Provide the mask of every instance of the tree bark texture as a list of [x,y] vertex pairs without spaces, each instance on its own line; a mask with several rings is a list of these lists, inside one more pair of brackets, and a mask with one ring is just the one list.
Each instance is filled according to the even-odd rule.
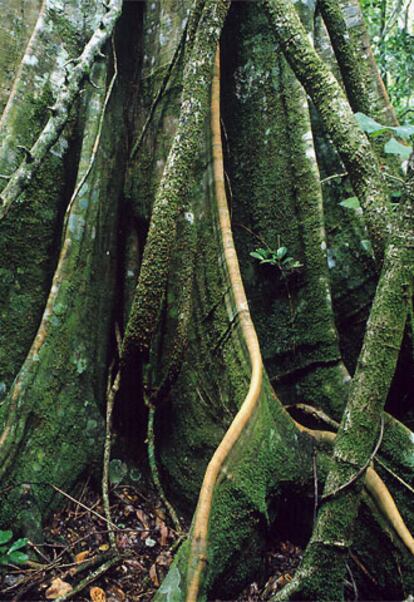
[[[145,470],[148,405],[151,409],[155,463],[168,500],[193,524],[155,600],[203,600],[234,596],[249,580],[261,578],[269,533],[285,528],[308,549],[294,584],[281,596],[299,596],[301,575],[312,575],[306,595],[320,600],[342,595],[345,551],[352,550],[351,565],[361,592],[390,599],[400,599],[414,589],[412,555],[398,525],[414,530],[413,465],[414,437],[405,425],[383,411],[400,352],[412,275],[412,214],[401,204],[401,218],[394,219],[380,166],[384,158],[359,128],[352,111],[367,110],[386,124],[393,120],[387,97],[376,80],[356,2],[321,0],[317,15],[315,4],[267,0],[259,3],[207,0],[185,1],[96,3],[86,0],[12,1],[7,6],[0,27],[0,46],[11,54],[5,69],[0,69],[0,169],[4,211],[0,223],[0,523],[39,537],[42,523],[61,500],[53,486],[73,490],[86,472],[99,473],[103,450],[106,382],[110,365],[119,370],[120,386],[115,399],[113,452],[127,462],[130,477],[137,466]],[[252,339],[263,362],[263,377],[247,420],[236,429],[252,379]],[[283,247],[300,266],[291,270],[259,262],[249,254],[259,247],[275,251]],[[304,417],[296,403],[318,408],[340,424],[338,435]],[[384,437],[368,473],[335,494],[367,462],[377,439],[382,414]],[[315,454],[317,478],[326,495],[313,531]],[[360,197],[362,211],[353,213],[338,204],[351,195]],[[219,42],[221,78],[217,73],[212,100],[213,65]],[[393,390],[410,393],[397,369]],[[70,88],[60,122],[58,104]],[[118,354],[115,333],[119,327],[123,341]],[[10,37],[11,23],[19,24],[17,36]],[[41,138],[53,129],[48,147]],[[383,501],[394,498],[393,511]]]

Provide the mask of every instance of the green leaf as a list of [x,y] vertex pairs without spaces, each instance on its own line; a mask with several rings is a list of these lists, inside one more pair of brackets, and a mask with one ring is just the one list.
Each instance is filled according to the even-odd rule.
[[393,131],[399,137],[408,140],[412,136],[414,136],[414,126],[407,124],[400,126],[384,126],[375,120],[368,116],[363,113],[355,113],[355,116],[361,128],[367,133],[374,137],[378,136],[389,131]]
[[10,547],[8,551],[8,554],[12,554],[11,553],[24,547],[28,544],[28,539],[26,538],[19,538],[21,539],[17,539]]
[[276,254],[277,259],[279,260],[283,259],[286,255],[288,251],[287,247],[283,246],[282,246],[277,249]]
[[359,125],[363,130],[365,132],[369,134],[374,134],[379,135],[386,132],[388,128],[382,125],[370,117],[360,112],[355,113],[355,117]]
[[261,264],[269,264],[274,265],[278,262],[277,261],[274,257],[272,257],[268,259],[263,259],[261,260]]
[[360,205],[358,197],[350,197],[338,203],[342,206],[342,207],[350,209],[356,209],[360,208]]
[[290,270],[296,269],[300,267],[302,267],[302,265],[299,261],[294,259],[294,258],[289,256],[282,262],[284,267],[285,267]]
[[399,126],[391,128],[396,134],[398,136],[404,139],[408,139],[412,136],[414,135],[414,126],[406,124],[406,125]]
[[361,246],[367,253],[372,254],[373,251],[371,241],[367,239],[363,239],[365,240],[361,240]]
[[391,138],[384,146],[384,152],[387,154],[395,154],[400,156],[404,160],[409,158],[412,151],[412,147],[399,143],[395,138]]
[[263,255],[256,251],[252,251],[251,253],[250,251],[250,256],[254,258],[259,260],[263,260]]
[[264,259],[268,258],[272,256],[272,251],[269,250],[271,249],[263,248],[256,248],[255,250],[250,253],[250,255],[257,259]]
[[26,562],[29,559],[28,555],[19,551],[15,551],[10,554],[8,554],[8,560],[10,563],[14,563],[18,564]]
[[0,531],[0,544],[3,544],[8,542],[12,539],[13,535],[13,532],[10,530],[5,531],[1,530]]

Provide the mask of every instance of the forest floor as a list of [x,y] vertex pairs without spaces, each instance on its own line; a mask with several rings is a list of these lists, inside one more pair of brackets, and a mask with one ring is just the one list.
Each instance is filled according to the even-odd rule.
[[[173,529],[164,509],[154,494],[144,495],[135,487],[120,485],[112,488],[110,497],[112,522],[118,527],[116,531],[117,559],[111,551],[108,541],[108,529],[104,514],[102,498],[86,483],[76,502],[72,501],[62,510],[54,514],[44,533],[43,543],[35,545],[30,542],[28,550],[36,554],[37,561],[23,567],[0,567],[0,602],[8,600],[15,602],[54,600],[61,596],[81,602],[150,602],[168,569],[175,551],[181,540],[180,535]],[[271,543],[266,555],[268,581],[263,584],[253,583],[232,601],[245,602],[264,601],[290,580],[300,560],[302,550],[289,542],[276,541]]]

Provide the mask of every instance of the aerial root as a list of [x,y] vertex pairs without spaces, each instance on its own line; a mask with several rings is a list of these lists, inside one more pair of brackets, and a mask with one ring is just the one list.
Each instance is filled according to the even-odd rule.
[[[109,371],[106,395],[106,423],[104,447],[103,469],[102,482],[102,494],[105,516],[108,522],[108,536],[111,548],[116,549],[116,540],[111,518],[109,494],[109,469],[111,450],[112,426],[112,418],[115,399],[120,386],[121,374],[119,368],[115,377],[113,377],[114,369],[114,360],[110,366]],[[118,324],[115,325],[115,333],[119,355],[121,346],[121,336]]]
[[231,224],[225,187],[221,130],[220,101],[220,46],[216,52],[215,66],[212,86],[211,109],[212,144],[213,168],[216,200],[222,244],[236,309],[240,317],[240,327],[246,343],[251,365],[251,376],[248,392],[239,410],[209,463],[201,487],[191,540],[191,547],[188,566],[187,602],[197,602],[203,572],[207,561],[208,531],[213,495],[218,477],[225,461],[251,419],[259,401],[262,387],[263,368],[259,342],[250,314],[242,280],[231,228]]
[[154,404],[150,403],[148,399],[144,399],[148,408],[147,439],[148,460],[151,473],[152,480],[160,499],[167,510],[176,531],[179,535],[183,535],[183,528],[176,512],[166,496],[160,478],[155,453],[154,421],[155,413],[155,408]]
[[[411,554],[414,555],[414,539],[407,527],[389,490],[374,468],[369,465],[366,469],[364,487],[373,499],[376,505],[387,521],[393,528],[399,538]],[[329,431],[317,430],[306,427],[297,422],[295,422],[300,431],[307,433],[319,442],[333,445],[336,437],[336,433]]]

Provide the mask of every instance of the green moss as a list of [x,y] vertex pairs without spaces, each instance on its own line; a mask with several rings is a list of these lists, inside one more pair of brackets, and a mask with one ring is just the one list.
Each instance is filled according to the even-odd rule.
[[[287,402],[306,401],[340,412],[347,395],[347,381],[341,363],[329,289],[329,278],[326,260],[323,207],[306,97],[285,61],[277,54],[272,34],[264,14],[246,3],[234,8],[223,43],[223,117],[227,132],[226,165],[231,180],[234,233],[246,289],[267,370],[272,383]],[[265,244],[274,249],[283,244],[291,255],[305,266],[284,280],[275,267],[259,265],[250,255],[250,251]],[[308,26],[313,22],[313,7],[303,5],[302,16]]]
[[[34,529],[35,525],[26,522],[32,510],[37,522],[48,514],[63,499],[50,485],[54,485],[70,491],[84,471],[93,471],[101,457],[103,428],[102,407],[105,399],[106,369],[115,286],[116,246],[116,228],[111,227],[116,219],[119,194],[122,183],[122,166],[125,160],[124,151],[117,146],[112,134],[114,128],[119,129],[120,108],[123,104],[123,93],[121,88],[118,96],[111,100],[114,104],[104,128],[97,158],[87,183],[72,206],[71,218],[76,219],[78,226],[74,230],[68,225],[71,241],[68,253],[60,264],[61,278],[49,315],[44,318],[43,325],[46,329],[46,337],[35,358],[26,360],[19,374],[21,389],[15,408],[8,397],[2,406],[4,420],[14,416],[13,434],[2,448],[2,484],[8,493],[3,496],[0,512],[1,525],[13,524],[19,529]],[[86,99],[86,105],[92,109],[87,114],[84,142],[78,169],[79,179],[89,165],[90,153],[95,140],[100,114],[95,104]],[[102,105],[105,89],[106,69],[102,67],[97,75],[102,85],[95,100]],[[23,508],[16,515],[16,507]]]
[[277,42],[283,45],[284,55],[301,83],[317,108],[326,132],[332,139],[350,176],[355,191],[359,198],[365,213],[367,226],[379,266],[384,255],[386,227],[390,209],[378,162],[367,139],[358,126],[347,100],[334,76],[315,51],[301,23],[293,5],[283,0],[263,0],[263,4]]
[[179,125],[154,202],[148,234],[138,283],[125,336],[123,355],[127,358],[133,349],[147,351],[158,325],[162,301],[164,297],[172,246],[176,236],[176,221],[180,208],[185,205],[190,191],[194,161],[201,147],[204,122],[209,110],[210,88],[213,62],[218,38],[229,6],[223,2],[216,2],[209,11],[205,11],[202,26],[183,75],[183,91]]
[[0,312],[3,324],[0,335],[0,372],[5,383],[9,387],[29,348],[37,329],[49,288],[56,257],[56,234],[59,230],[59,217],[64,187],[64,174],[61,158],[51,157],[38,173],[30,190],[25,196],[25,201],[15,207],[0,225],[0,253],[3,277],[0,282]]
[[[3,383],[9,387],[28,351],[37,329],[46,300],[57,258],[62,215],[67,198],[67,185],[74,179],[67,171],[69,164],[67,150],[69,146],[73,123],[72,119],[66,131],[34,176],[30,188],[21,195],[6,218],[0,224],[0,268],[3,274],[0,284],[0,312],[3,326],[0,333],[0,372]],[[0,156],[0,172],[11,173],[25,156],[17,148],[18,144],[30,148],[49,117],[48,107],[53,103],[53,93],[47,75],[43,74],[44,84],[31,85],[30,73],[28,88],[21,101],[12,105],[5,127]]]

